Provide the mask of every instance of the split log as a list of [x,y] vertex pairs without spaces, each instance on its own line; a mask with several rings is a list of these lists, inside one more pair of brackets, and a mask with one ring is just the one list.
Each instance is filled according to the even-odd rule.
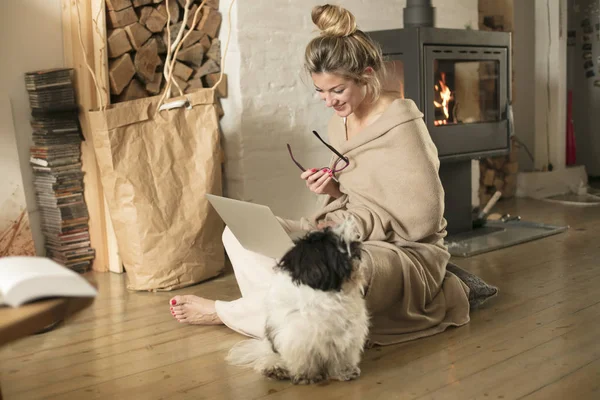
[[155,39],[157,44],[158,53],[159,55],[166,54],[167,52],[167,48],[162,36],[158,35],[160,34],[156,34],[152,36],[152,39]]
[[162,32],[167,22],[167,17],[157,10],[154,9],[147,19],[145,24],[149,31],[154,32],[152,33]]
[[154,5],[155,4],[161,3],[165,0],[153,0]]
[[207,53],[210,48],[211,44],[210,39],[207,34],[203,34],[202,38],[200,40],[200,44],[202,44],[204,53]]
[[516,162],[511,162],[504,164],[503,169],[504,173],[508,175],[510,174],[514,174],[518,173],[518,163]]
[[205,4],[205,6],[207,6],[217,10],[219,9],[219,0],[207,0]]
[[[215,89],[218,96],[222,98],[227,98],[227,74],[223,74],[223,78],[219,84]],[[215,74],[210,74],[205,77],[208,87],[212,87],[216,84],[220,77],[221,73],[213,73]]]
[[[169,28],[170,32],[171,45],[173,44],[181,27],[182,23],[181,21],[171,25],[170,26]],[[166,27],[162,35],[165,45],[168,41],[167,32]]]
[[152,12],[155,10],[152,6],[145,6],[138,10],[139,18],[139,23],[143,25],[145,25],[147,20]]
[[193,76],[193,79],[199,79],[204,76],[215,73],[220,72],[220,68],[218,64],[213,60],[208,59],[200,68],[199,68]]
[[511,174],[505,176],[505,184],[508,185],[515,185],[517,180],[517,174]]
[[109,11],[119,11],[132,6],[131,0],[106,0],[106,6]]
[[196,79],[193,78],[188,81],[188,86],[187,90],[189,91],[197,89],[200,89],[205,87],[203,82],[200,78]]
[[156,70],[161,61],[158,55],[158,50],[156,40],[150,39],[146,44],[139,49],[135,56],[134,64],[137,75],[145,83],[152,81],[155,77]]
[[160,72],[156,72],[154,78],[146,84],[146,90],[150,93],[154,95],[156,95],[160,93],[163,80],[163,75],[162,71],[158,71]]
[[[169,11],[171,20],[171,24],[174,24],[178,22],[180,17],[180,9],[176,1],[169,1]],[[158,6],[157,6],[156,10],[158,11],[166,17],[168,17],[167,10],[165,3],[163,3]]]
[[152,0],[133,0],[133,6],[135,7],[139,7],[150,4],[154,1]]
[[503,157],[497,157],[492,160],[492,161],[494,169],[498,170],[502,170],[503,167],[505,162],[505,158]]
[[498,176],[494,179],[493,185],[496,189],[497,191],[501,191],[504,187],[505,183],[504,179]]
[[[201,40],[205,36],[202,32],[198,31],[193,31],[189,36],[184,42],[182,49],[190,46]],[[176,38],[182,23],[182,21],[170,26],[171,36],[171,44],[173,44]],[[165,28],[162,35],[164,43],[168,42],[167,41],[167,33]],[[186,36],[189,31],[188,29],[184,29],[184,32],[182,38]]]
[[[191,46],[199,41],[206,36],[203,32],[195,30],[193,31],[191,31],[191,32],[186,40],[184,40],[182,48],[186,48]],[[185,36],[190,31],[186,29],[184,33],[184,38]],[[205,51],[204,49],[203,49],[202,50],[203,55]]]
[[111,62],[109,66],[109,77],[111,92],[113,94],[119,95],[135,75],[135,68],[130,56],[129,53],[125,53],[125,54]]
[[186,62],[195,66],[201,67],[204,53],[203,50],[203,46],[199,43],[185,49],[179,51],[176,58],[180,61]]
[[114,29],[124,27],[138,21],[138,17],[132,6],[118,11],[109,11],[107,15],[107,25],[109,29]]
[[214,61],[220,66],[221,62],[221,54],[220,41],[218,38],[214,38],[211,43],[211,45],[207,53],[206,54],[208,58]]
[[120,102],[134,100],[143,98],[148,97],[148,92],[144,88],[144,87],[138,80],[134,78],[130,82],[122,93],[117,97],[117,101]]
[[110,31],[107,36],[108,56],[110,58],[116,58],[132,50],[132,47],[125,30],[121,28],[117,28],[117,29]]
[[218,31],[222,21],[222,17],[220,12],[210,7],[204,6],[202,12],[202,18],[198,24],[197,29],[202,31],[208,35],[212,38],[216,38],[218,34]]
[[142,25],[138,22],[137,22],[125,27],[125,30],[134,49],[137,51],[148,41],[152,35],[152,33]]
[[193,69],[184,64],[180,62],[176,61],[175,65],[173,69],[173,75],[182,79],[186,81],[190,78],[193,72]]
[[480,160],[480,182],[479,195],[480,203],[483,207],[496,191],[502,192],[502,199],[507,199],[512,197],[516,194],[518,166],[517,148],[514,142],[511,145],[511,151],[508,156],[503,156],[488,158]]
[[[185,92],[188,86],[188,83],[180,78],[174,75],[173,78],[178,84],[178,85],[183,92]],[[178,91],[175,85],[173,83],[172,88],[173,93],[178,93]]]
[[483,184],[486,186],[492,186],[494,182],[495,176],[495,171],[492,169],[487,169],[485,172],[485,174],[483,180]]
[[[218,9],[219,7],[219,0],[207,0],[205,4],[206,6],[210,6],[212,8]],[[185,6],[186,0],[177,0],[178,3],[183,7]],[[199,4],[202,3],[203,0],[192,0],[191,3],[195,4]]]
[[186,23],[187,28],[191,29],[195,29],[199,24],[201,20],[200,14],[196,19],[196,23],[193,27],[192,25],[194,16],[198,8],[198,5],[194,4],[190,9]]

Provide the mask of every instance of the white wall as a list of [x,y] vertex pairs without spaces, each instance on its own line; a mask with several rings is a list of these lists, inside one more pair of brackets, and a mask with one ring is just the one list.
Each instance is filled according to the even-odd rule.
[[[289,158],[285,143],[290,143],[297,157],[306,168],[325,165],[329,157],[328,151],[310,134],[313,129],[324,133],[331,113],[314,94],[310,77],[303,73],[303,57],[305,46],[317,31],[310,18],[312,6],[326,2],[311,0],[280,0],[275,3],[271,0],[237,1],[234,7],[232,37],[225,70],[229,75],[229,98],[224,101],[225,116],[223,122],[227,158],[226,169],[226,186],[229,196],[270,205],[275,213],[284,217],[295,218],[312,213],[317,198],[308,191],[299,177],[300,172]],[[360,29],[364,31],[401,28],[405,1],[375,0],[348,0],[336,2],[355,14]],[[464,29],[467,24],[476,29],[478,18],[478,0],[433,0],[436,11],[436,27]],[[229,0],[221,0],[221,7],[225,20]],[[220,37],[225,40],[227,33],[225,22]]]
[[[0,93],[9,98],[13,108],[15,138],[6,137],[12,133],[8,130],[0,130],[0,144],[17,142],[18,156],[2,154],[0,168],[3,175],[0,181],[0,206],[4,210],[2,199],[7,197],[5,191],[10,190],[19,184],[20,176],[13,163],[18,159],[20,165],[26,202],[37,253],[43,255],[43,238],[39,225],[39,219],[32,182],[32,170],[28,163],[32,132],[29,123],[30,109],[24,82],[24,73],[29,71],[63,66],[62,26],[60,0],[1,0],[0,5],[0,46]],[[18,204],[13,204],[8,213],[17,212],[16,216],[8,217],[14,219],[18,214],[18,207],[22,205],[23,198],[13,198]],[[5,161],[13,166],[5,169]]]
[[0,96],[0,170],[2,174],[2,178],[0,181],[0,232],[2,232],[13,223],[25,207],[25,198],[24,194],[14,129],[11,104],[7,95],[3,93]]

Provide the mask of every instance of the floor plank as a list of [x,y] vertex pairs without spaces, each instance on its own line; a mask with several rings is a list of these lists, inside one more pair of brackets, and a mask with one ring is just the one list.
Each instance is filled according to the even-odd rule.
[[361,366],[363,373],[359,380],[347,383],[334,382],[308,387],[297,387],[285,382],[268,381],[252,372],[227,365],[223,360],[229,348],[243,337],[223,327],[194,327],[177,324],[168,311],[168,299],[177,293],[192,293],[214,298],[233,299],[240,294],[231,274],[176,292],[131,292],[126,289],[126,276],[108,273],[90,273],[100,287],[100,294],[93,305],[54,331],[26,338],[0,349],[0,379],[5,399],[210,399],[365,399],[470,399],[526,399],[600,398],[600,269],[596,260],[600,254],[600,207],[576,207],[521,199],[516,201],[498,203],[498,210],[520,215],[526,220],[571,226],[565,233],[455,262],[500,288],[500,295],[483,308],[472,313],[470,324],[435,336],[399,345],[372,349],[366,352]]
[[533,400],[556,399],[565,399],[570,398],[575,399],[588,397],[593,398],[600,398],[600,358],[581,366],[568,374],[560,376],[559,378],[549,383],[522,397],[522,399]]

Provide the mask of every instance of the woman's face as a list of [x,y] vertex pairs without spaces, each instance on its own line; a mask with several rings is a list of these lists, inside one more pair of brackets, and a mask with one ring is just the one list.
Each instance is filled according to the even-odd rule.
[[319,94],[321,99],[325,101],[327,107],[332,107],[338,116],[343,117],[347,117],[358,109],[366,96],[366,85],[357,84],[354,80],[350,80],[339,75],[328,73],[311,73],[315,89]]

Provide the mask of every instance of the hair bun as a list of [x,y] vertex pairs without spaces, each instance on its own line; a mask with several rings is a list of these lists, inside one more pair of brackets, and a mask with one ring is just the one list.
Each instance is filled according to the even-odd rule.
[[327,4],[322,6],[315,6],[312,11],[311,15],[313,23],[320,29],[321,35],[326,36],[343,37],[351,35],[357,30],[357,26],[355,18],[353,14],[344,8],[334,5]]

